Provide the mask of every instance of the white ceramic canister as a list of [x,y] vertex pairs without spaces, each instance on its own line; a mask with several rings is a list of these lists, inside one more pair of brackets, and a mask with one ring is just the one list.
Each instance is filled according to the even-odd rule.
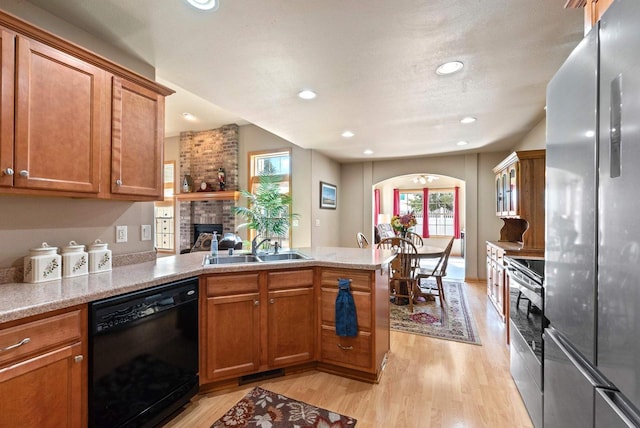
[[70,241],[68,245],[62,248],[62,274],[63,278],[73,277],[88,274],[88,268],[89,264],[87,252],[84,251],[86,246],[80,245],[75,241]]
[[102,242],[99,238],[92,243],[88,245],[89,263],[89,273],[97,273],[112,270],[112,256],[111,251],[107,248],[107,244]]
[[58,247],[51,247],[44,241],[40,247],[29,250],[29,255],[24,258],[24,281],[30,283],[35,283],[60,279],[62,271],[62,266],[61,256],[57,253]]

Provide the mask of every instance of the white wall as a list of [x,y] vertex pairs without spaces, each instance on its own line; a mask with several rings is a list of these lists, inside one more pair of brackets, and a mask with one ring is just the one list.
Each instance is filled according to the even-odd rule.
[[513,151],[535,150],[540,149],[545,149],[546,145],[546,117],[543,117],[541,121],[513,148]]
[[[340,177],[340,164],[316,151],[312,151],[311,164],[312,168],[311,187],[311,221],[312,227],[311,242],[313,247],[328,246],[340,246],[340,232],[339,223],[342,206],[339,199],[342,188]],[[338,198],[337,209],[320,209],[320,181],[335,185],[337,186]]]

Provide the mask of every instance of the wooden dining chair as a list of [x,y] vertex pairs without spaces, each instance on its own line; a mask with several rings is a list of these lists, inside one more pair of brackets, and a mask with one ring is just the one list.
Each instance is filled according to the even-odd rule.
[[437,295],[439,299],[442,307],[446,299],[442,279],[445,276],[449,258],[454,240],[453,236],[449,242],[442,255],[435,266],[432,268],[418,268],[416,271],[416,294],[427,291],[431,294],[433,294],[433,288],[429,286],[421,286],[421,279],[435,278],[437,289]]
[[416,248],[421,248],[424,244],[423,239],[419,234],[412,232],[408,231],[407,233],[406,231],[405,239],[406,239],[412,242]]
[[366,237],[362,232],[358,232],[356,236],[356,238],[357,244],[359,248],[367,248],[369,245],[369,243]]
[[376,248],[392,249],[396,251],[396,256],[390,264],[389,288],[390,294],[394,299],[394,304],[409,304],[410,312],[413,312],[413,305],[417,290],[416,276],[416,272],[419,267],[418,262],[419,261],[417,249],[410,241],[402,238],[397,237],[395,238],[386,238],[381,240]]

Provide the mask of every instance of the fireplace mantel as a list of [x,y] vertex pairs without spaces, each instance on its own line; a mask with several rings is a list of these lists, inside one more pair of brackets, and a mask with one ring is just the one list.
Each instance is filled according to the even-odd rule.
[[201,201],[229,200],[237,201],[240,196],[240,192],[236,191],[220,191],[216,192],[199,192],[181,193],[175,195],[176,201],[182,202]]

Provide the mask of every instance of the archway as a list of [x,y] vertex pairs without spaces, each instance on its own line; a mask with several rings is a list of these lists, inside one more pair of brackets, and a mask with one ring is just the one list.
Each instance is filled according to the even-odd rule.
[[[392,177],[373,184],[374,198],[372,236],[376,235],[376,226],[381,223],[390,223],[393,215],[398,213],[402,215],[412,211],[415,215],[417,223],[411,230],[423,237],[425,245],[445,247],[451,236],[455,236],[447,278],[463,280],[465,271],[464,265],[465,247],[464,233],[466,220],[465,215],[465,181],[444,175],[425,173],[414,173]],[[428,199],[426,216],[423,208],[425,194]]]

